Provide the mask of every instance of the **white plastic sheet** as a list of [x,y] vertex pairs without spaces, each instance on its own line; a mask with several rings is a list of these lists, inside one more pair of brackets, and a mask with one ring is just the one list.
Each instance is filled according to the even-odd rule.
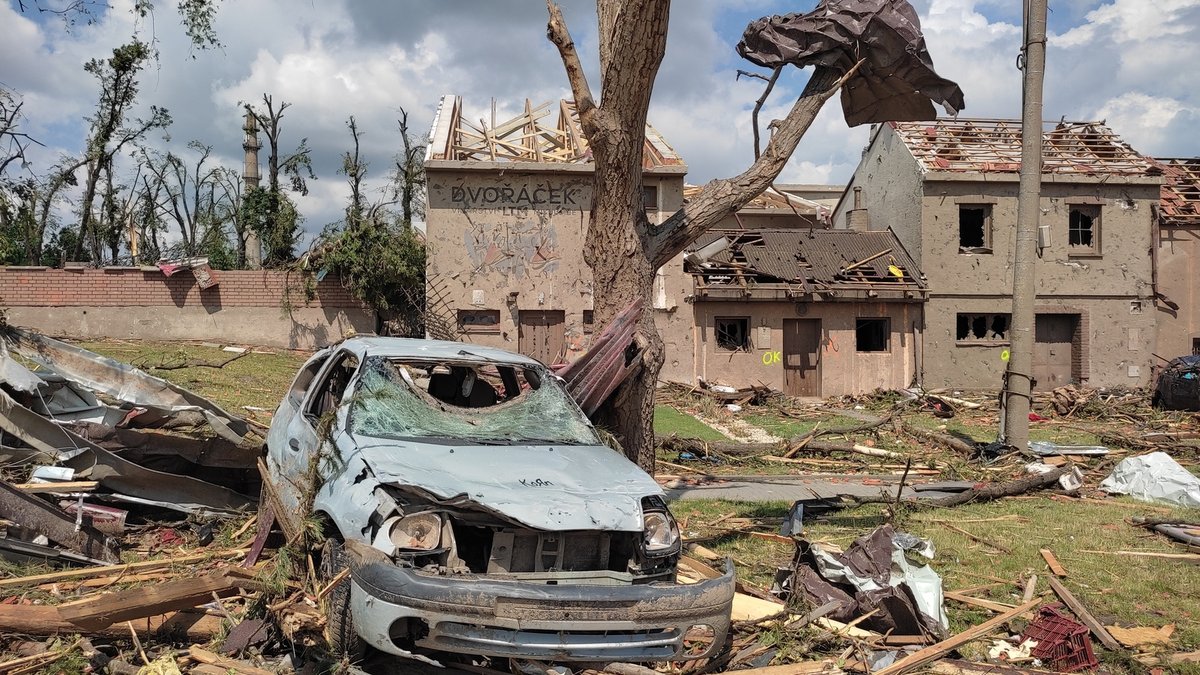
[[1100,485],[1100,489],[1113,494],[1126,494],[1140,500],[1162,502],[1190,508],[1200,508],[1200,478],[1190,473],[1165,452],[1155,452],[1140,456],[1131,457],[1121,461]]

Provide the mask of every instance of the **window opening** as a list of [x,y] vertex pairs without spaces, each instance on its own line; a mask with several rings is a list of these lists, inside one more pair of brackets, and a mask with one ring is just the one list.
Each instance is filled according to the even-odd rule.
[[334,358],[338,359],[327,372],[319,387],[310,400],[309,406],[306,412],[310,418],[317,420],[330,411],[335,410],[342,400],[348,385],[359,365],[358,358],[349,353],[343,353]]
[[1073,249],[1080,249],[1072,252],[1090,252],[1098,250],[1099,207],[1091,205],[1071,205],[1069,214],[1068,244]]
[[499,332],[500,310],[471,310],[461,309],[456,312],[459,332],[473,333],[494,332]]
[[858,318],[856,322],[856,352],[885,352],[889,350],[890,322],[888,318]]
[[749,325],[749,317],[729,318],[717,317],[715,321],[715,331],[717,348],[733,351],[746,351],[750,349]]
[[961,252],[990,252],[991,245],[990,237],[991,205],[960,205],[959,210],[959,246]]
[[1010,324],[1010,314],[981,314],[959,313],[956,318],[956,341],[1003,342],[1009,341],[1007,334]]

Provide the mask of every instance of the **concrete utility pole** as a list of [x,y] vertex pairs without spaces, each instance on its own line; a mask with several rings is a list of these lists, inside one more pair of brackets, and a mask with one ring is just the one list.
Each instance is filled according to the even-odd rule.
[[1035,335],[1036,272],[1042,172],[1042,103],[1046,45],[1047,0],[1025,0],[1023,70],[1022,158],[1020,173],[1018,215],[1013,274],[1013,304],[1010,329],[1011,345],[1005,381],[1002,440],[1009,446],[1024,450],[1028,443],[1031,396],[1033,350]]
[[[258,139],[257,121],[253,114],[247,110],[243,129],[245,133],[243,145],[244,153],[244,161],[243,182],[244,186],[243,199],[253,190],[259,187],[261,176],[259,171],[258,152],[261,146]],[[249,269],[260,269],[262,265],[262,245],[258,233],[249,230],[245,232],[246,242],[246,264]]]

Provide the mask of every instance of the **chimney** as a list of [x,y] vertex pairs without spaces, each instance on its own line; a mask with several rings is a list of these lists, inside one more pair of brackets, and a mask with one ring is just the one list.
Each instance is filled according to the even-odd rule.
[[[243,196],[247,195],[250,191],[259,187],[261,178],[259,170],[258,151],[261,147],[257,135],[258,131],[256,119],[247,106],[243,130],[245,134],[243,143],[244,157],[244,166],[243,177],[244,191]],[[261,240],[258,234],[248,230],[245,234],[246,240],[246,266],[250,269],[260,269],[262,264]]]
[[847,228],[851,230],[862,231],[866,231],[870,229],[869,213],[862,203],[862,188],[857,186],[854,188],[853,207],[847,214]]

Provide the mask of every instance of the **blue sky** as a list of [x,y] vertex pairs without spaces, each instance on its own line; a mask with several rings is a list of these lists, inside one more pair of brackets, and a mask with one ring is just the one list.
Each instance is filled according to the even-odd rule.
[[[98,11],[94,25],[79,23],[68,31],[59,19],[16,10],[14,0],[0,4],[0,82],[24,96],[28,130],[48,146],[33,154],[33,171],[44,171],[59,155],[79,153],[84,139],[84,120],[97,98],[93,79],[81,69],[87,58],[102,58],[137,30],[156,39],[161,58],[142,77],[142,106],[164,105],[176,120],[167,139],[155,136],[150,145],[187,155],[186,143],[195,138],[211,145],[223,164],[240,164],[240,101],[257,101],[265,91],[294,104],[283,121],[285,146],[308,137],[319,179],[300,205],[310,232],[337,218],[348,192],[336,169],[348,142],[344,120],[353,113],[366,133],[365,152],[378,188],[400,143],[395,124],[397,107],[408,109],[414,129],[424,135],[441,94],[462,94],[468,109],[484,112],[494,96],[502,114],[516,112],[527,96],[535,103],[569,95],[558,54],[545,39],[545,5],[539,0],[223,0],[216,23],[224,48],[197,53],[179,29],[173,1],[160,0],[152,23],[137,26],[129,10],[133,0],[113,0],[111,9]],[[1051,4],[1045,118],[1104,119],[1140,151],[1161,156],[1200,155],[1200,104],[1192,74],[1200,58],[1200,0],[1060,0]],[[689,181],[699,183],[741,171],[752,157],[749,111],[762,88],[759,80],[735,80],[735,70],[752,68],[733,49],[747,23],[760,16],[810,10],[813,3],[775,0],[675,0],[667,54],[655,87],[650,119],[690,165]],[[1020,41],[1020,4],[1011,0],[914,0],[937,71],[963,86],[968,104],[963,117],[1013,117],[1020,114],[1020,73],[1013,67]],[[846,129],[835,99],[823,110],[779,182],[839,183],[852,174],[867,138],[866,128]],[[564,13],[588,64],[595,64],[594,6],[586,0],[563,0]],[[764,111],[763,122],[783,116],[808,75],[790,68]]]

